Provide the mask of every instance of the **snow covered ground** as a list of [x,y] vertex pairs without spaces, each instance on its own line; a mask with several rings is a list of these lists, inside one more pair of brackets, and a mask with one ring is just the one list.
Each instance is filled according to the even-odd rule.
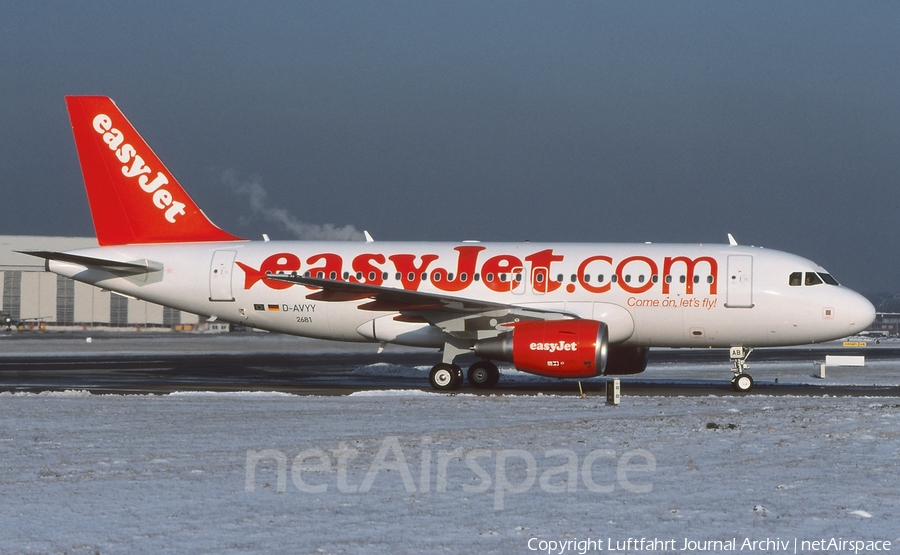
[[[760,396],[672,397],[628,396],[628,379],[678,383],[728,383],[728,361],[713,363],[654,363],[640,376],[623,377],[623,401],[613,408],[601,397],[444,395],[420,391],[363,392],[343,397],[301,397],[275,393],[179,393],[163,396],[92,395],[87,393],[0,394],[0,553],[537,553],[662,552],[823,553],[871,552],[900,549],[900,398]],[[900,360],[869,360],[865,368],[829,368],[821,380],[814,362],[752,362],[750,372],[759,383],[838,385],[900,385]],[[92,341],[52,338],[4,342],[4,354],[57,353],[78,357],[106,352],[153,353],[169,337],[116,339],[100,337]],[[322,342],[250,335],[246,338],[212,337],[199,341],[172,336],[177,350],[189,352],[347,352],[344,344],[331,351]],[[385,377],[426,377],[429,368],[379,364],[362,365],[356,373]],[[548,380],[504,368],[503,380],[539,383]]]
[[[535,553],[740,551],[744,553],[783,552],[796,552],[872,552],[889,540],[892,552],[900,548],[900,398],[730,397],[628,397],[616,408],[595,397],[442,395],[417,391],[364,392],[345,397],[300,397],[274,393],[175,394],[164,396],[97,396],[79,392],[0,395],[0,553]],[[894,372],[871,370],[892,381]],[[641,538],[658,541],[637,549]]]

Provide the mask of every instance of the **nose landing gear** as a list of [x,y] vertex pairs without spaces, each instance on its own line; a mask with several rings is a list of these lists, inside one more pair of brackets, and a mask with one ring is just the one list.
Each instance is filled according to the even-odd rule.
[[754,382],[751,376],[745,372],[747,367],[746,360],[752,352],[753,347],[746,349],[742,346],[739,346],[730,348],[730,357],[733,364],[733,369],[734,376],[731,383],[735,392],[748,392],[752,389]]

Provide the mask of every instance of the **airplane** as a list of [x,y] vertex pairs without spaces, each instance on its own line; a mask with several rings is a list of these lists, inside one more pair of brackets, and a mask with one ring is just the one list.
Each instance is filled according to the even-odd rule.
[[[694,244],[405,242],[357,241],[246,241],[218,227],[208,219],[109,97],[67,96],[66,101],[99,247],[62,252],[34,251],[27,253],[46,259],[46,270],[110,291],[230,323],[304,337],[371,343],[400,345],[439,349],[442,355],[428,375],[433,389],[446,392],[459,389],[466,378],[472,387],[492,388],[501,377],[495,361],[511,363],[520,371],[555,378],[583,378],[636,374],[645,371],[650,347],[729,348],[735,392],[750,392],[754,383],[745,362],[754,348],[818,343],[850,336],[867,328],[875,318],[875,307],[861,295],[839,284],[824,268],[802,257],[774,250],[737,245],[729,233],[729,245]],[[458,356],[474,352],[478,359],[465,373],[454,361]]]

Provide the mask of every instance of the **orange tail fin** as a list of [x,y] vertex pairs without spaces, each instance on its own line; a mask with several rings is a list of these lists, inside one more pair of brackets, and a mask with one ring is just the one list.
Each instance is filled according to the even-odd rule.
[[115,105],[110,98],[97,96],[67,96],[66,100],[97,237],[99,245],[235,241],[243,240],[220,229],[207,218]]

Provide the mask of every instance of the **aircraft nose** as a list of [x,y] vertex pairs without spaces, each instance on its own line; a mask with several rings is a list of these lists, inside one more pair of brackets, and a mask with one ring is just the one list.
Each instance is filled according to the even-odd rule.
[[845,320],[848,324],[852,333],[858,333],[868,328],[876,318],[876,309],[869,300],[857,293],[850,291],[851,294],[847,300],[843,309]]

